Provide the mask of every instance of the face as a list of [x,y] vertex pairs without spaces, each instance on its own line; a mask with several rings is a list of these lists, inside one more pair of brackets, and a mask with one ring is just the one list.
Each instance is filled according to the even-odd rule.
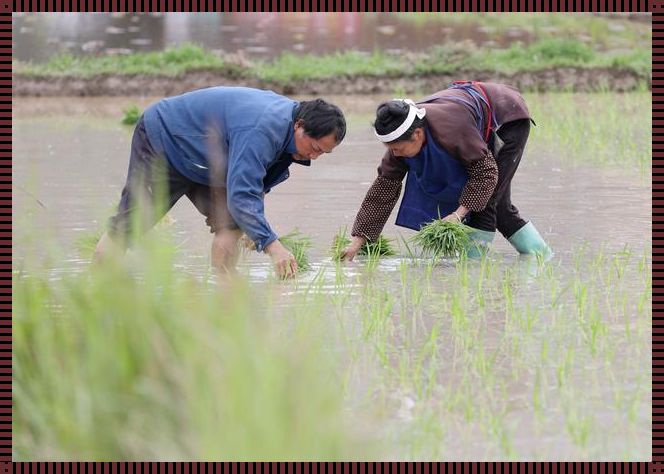
[[333,149],[337,146],[336,138],[334,132],[328,135],[317,139],[312,138],[306,134],[302,125],[299,122],[294,125],[295,144],[297,151],[297,153],[293,155],[293,159],[302,161],[311,160],[315,160],[324,153],[331,153]]
[[388,144],[386,144],[387,147],[394,156],[408,158],[415,156],[419,153],[424,143],[425,136],[422,128],[416,128],[409,139]]

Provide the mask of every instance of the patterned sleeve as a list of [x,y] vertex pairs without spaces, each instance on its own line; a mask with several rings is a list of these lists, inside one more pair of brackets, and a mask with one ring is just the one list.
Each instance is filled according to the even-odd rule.
[[357,214],[351,235],[364,237],[371,241],[377,240],[400,195],[402,184],[401,180],[392,180],[379,175],[369,189]]
[[468,180],[462,192],[459,203],[472,211],[477,212],[482,211],[486,206],[495,189],[498,179],[498,170],[496,162],[491,152],[487,150],[483,158],[466,165],[466,170],[468,174]]

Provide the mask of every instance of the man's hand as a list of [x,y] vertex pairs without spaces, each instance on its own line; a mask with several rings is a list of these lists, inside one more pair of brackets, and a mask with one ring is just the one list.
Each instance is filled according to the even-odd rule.
[[366,238],[359,236],[353,236],[352,239],[351,244],[342,251],[340,256],[340,260],[345,260],[352,261],[357,253],[360,249],[366,242]]
[[265,252],[269,254],[273,262],[278,277],[282,279],[291,278],[296,275],[298,268],[295,258],[291,252],[277,239],[265,247]]

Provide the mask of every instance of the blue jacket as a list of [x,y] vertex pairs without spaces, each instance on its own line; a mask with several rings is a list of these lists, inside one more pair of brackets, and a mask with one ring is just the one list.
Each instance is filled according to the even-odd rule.
[[240,87],[211,87],[164,99],[148,107],[143,115],[147,134],[155,151],[164,154],[172,166],[185,177],[201,185],[227,187],[227,206],[232,217],[239,227],[255,242],[257,250],[261,251],[277,238],[265,218],[263,197],[271,188],[288,178],[288,167],[293,161],[291,155],[296,152],[294,137],[294,116],[298,103],[273,92]]

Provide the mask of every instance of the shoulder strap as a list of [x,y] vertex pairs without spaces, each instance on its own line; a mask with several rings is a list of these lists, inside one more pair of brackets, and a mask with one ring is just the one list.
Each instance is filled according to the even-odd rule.
[[493,109],[489,97],[479,81],[454,81],[451,86],[455,88],[471,88],[481,96],[482,101],[486,104],[488,117],[485,121],[484,139],[487,143],[491,135],[491,132],[495,124]]

